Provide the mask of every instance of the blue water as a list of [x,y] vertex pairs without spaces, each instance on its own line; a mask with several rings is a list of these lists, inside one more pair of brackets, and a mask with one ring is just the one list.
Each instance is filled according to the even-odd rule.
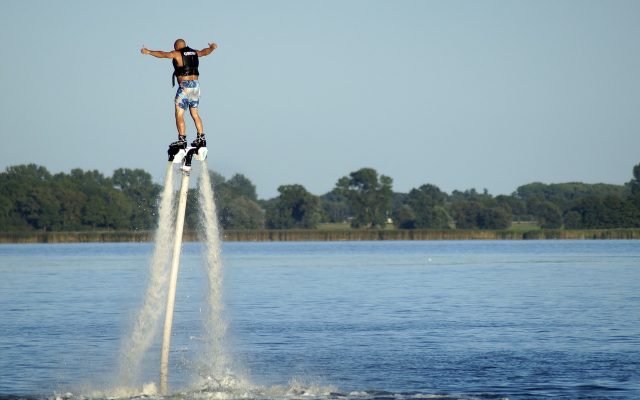
[[[413,242],[225,243],[223,247],[225,319],[228,323],[227,342],[239,375],[251,381],[252,390],[226,397],[261,398],[378,399],[428,398],[439,395],[446,398],[640,398],[640,241],[427,241]],[[152,244],[95,244],[43,245],[0,245],[0,396],[86,398],[96,390],[108,391],[117,372],[120,344],[144,295]],[[194,360],[201,346],[205,280],[199,243],[184,245],[176,303],[169,382],[177,398],[218,398],[193,384],[195,375],[202,374]],[[145,382],[157,381],[159,352],[157,339],[143,365]]]

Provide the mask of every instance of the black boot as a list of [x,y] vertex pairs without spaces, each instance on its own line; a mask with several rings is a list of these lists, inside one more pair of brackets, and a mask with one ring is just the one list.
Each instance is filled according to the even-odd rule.
[[177,141],[171,143],[170,146],[171,147],[182,149],[186,149],[187,145],[187,143],[186,136],[183,136],[179,135]]
[[191,143],[191,146],[197,148],[206,147],[206,142],[205,135],[203,134],[198,134],[196,139]]

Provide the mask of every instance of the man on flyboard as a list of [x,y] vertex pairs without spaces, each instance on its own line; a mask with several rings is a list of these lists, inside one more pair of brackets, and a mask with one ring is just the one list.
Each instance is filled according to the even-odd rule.
[[199,76],[198,65],[199,67],[199,57],[203,57],[212,53],[218,46],[214,43],[210,43],[208,48],[200,50],[195,50],[187,46],[183,39],[177,39],[174,44],[174,51],[168,51],[170,52],[150,50],[143,46],[141,50],[141,54],[148,54],[158,58],[168,58],[172,59],[174,70],[172,81],[175,87],[175,79],[177,78],[179,86],[175,96],[175,113],[176,125],[178,132],[178,140],[170,145],[178,148],[186,149],[187,145],[185,124],[184,119],[184,113],[188,108],[197,130],[197,137],[190,145],[197,148],[206,147],[206,142],[201,119],[198,113],[198,109],[200,94],[200,88],[198,80]]

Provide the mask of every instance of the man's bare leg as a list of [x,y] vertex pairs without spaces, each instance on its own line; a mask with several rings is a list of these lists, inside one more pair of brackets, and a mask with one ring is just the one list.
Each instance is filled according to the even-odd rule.
[[202,122],[198,112],[198,108],[192,107],[190,109],[190,113],[196,127],[197,131],[197,136],[195,140],[191,143],[192,147],[200,148],[201,147],[206,147],[206,141],[204,135]]
[[182,137],[186,137],[186,130],[184,118],[184,112],[185,110],[176,105],[175,108],[175,113],[176,125],[178,133],[178,135]]
[[170,147],[186,148],[187,144],[186,139],[186,131],[184,119],[184,110],[176,105],[175,110],[175,115],[176,125],[178,132],[178,140],[170,144]]
[[199,136],[203,134],[203,124],[198,112],[198,108],[192,107],[190,107],[190,113],[193,120],[195,124],[197,131],[197,133]]

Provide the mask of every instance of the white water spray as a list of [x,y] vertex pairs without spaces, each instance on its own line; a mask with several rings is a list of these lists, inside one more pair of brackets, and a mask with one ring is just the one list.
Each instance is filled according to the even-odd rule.
[[[184,217],[180,218],[180,210],[184,214],[188,184],[188,175],[183,175],[180,191],[180,200],[177,213],[172,163],[167,168],[164,189],[160,201],[158,227],[155,233],[155,246],[149,269],[150,276],[144,300],[136,319],[132,331],[123,341],[118,383],[122,389],[138,386],[142,362],[145,354],[151,346],[158,332],[161,314],[166,312],[161,356],[160,377],[160,394],[168,393],[168,366],[171,325],[181,245],[181,227],[184,222]],[[206,164],[203,160],[200,171],[199,188],[200,221],[199,238],[203,243],[204,268],[207,278],[206,305],[202,320],[204,331],[204,348],[198,361],[198,375],[207,380],[207,386],[226,386],[229,380],[236,381],[230,371],[230,359],[226,350],[224,340],[227,326],[223,315],[221,241],[213,189]]]
[[207,369],[207,374],[217,379],[222,378],[227,372],[229,361],[224,340],[227,326],[223,316],[223,309],[222,288],[223,276],[221,256],[221,241],[218,223],[214,193],[206,163],[202,162],[199,184],[202,239],[205,245],[204,249],[205,267],[208,279],[207,302],[207,314],[204,319],[204,326],[206,345],[202,361]]
[[151,345],[157,332],[160,316],[164,308],[166,293],[167,272],[174,229],[173,221],[175,217],[173,202],[175,195],[173,187],[173,173],[172,162],[167,167],[163,191],[161,195],[158,213],[158,226],[155,233],[155,248],[149,266],[149,278],[144,301],[139,311],[131,332],[125,339],[121,351],[118,383],[123,386],[131,386],[136,384],[139,377],[141,363],[144,355]]
[[170,349],[176,292],[182,246],[183,232],[188,192],[189,178],[189,173],[183,172],[180,189],[178,203],[178,208],[176,214],[176,222],[173,251],[169,278],[163,335],[160,364],[160,393],[164,395],[168,394],[168,373]]

